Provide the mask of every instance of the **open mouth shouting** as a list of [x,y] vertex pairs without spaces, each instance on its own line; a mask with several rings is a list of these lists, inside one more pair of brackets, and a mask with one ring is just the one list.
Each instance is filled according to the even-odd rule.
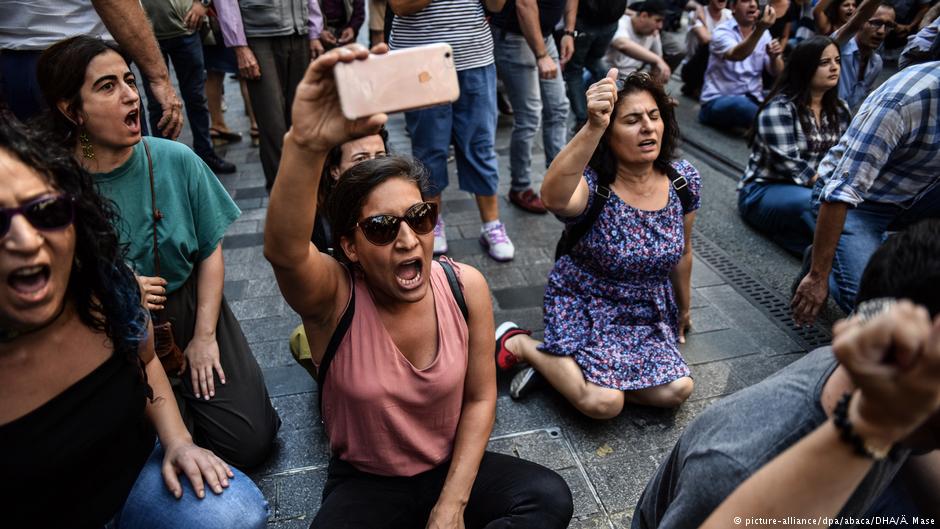
[[51,274],[51,268],[47,265],[34,265],[36,266],[21,267],[13,270],[7,277],[7,284],[12,290],[14,295],[21,303],[28,304],[36,303],[45,297]]
[[647,140],[640,141],[638,145],[641,151],[648,152],[655,151],[657,147],[658,142],[654,139],[647,139]]
[[410,290],[415,288],[422,284],[423,270],[423,264],[422,260],[418,258],[414,258],[400,263],[395,269],[395,275],[399,286],[406,290]]
[[135,134],[140,133],[140,120],[139,109],[134,109],[127,114],[124,119],[124,123],[128,128],[130,132]]

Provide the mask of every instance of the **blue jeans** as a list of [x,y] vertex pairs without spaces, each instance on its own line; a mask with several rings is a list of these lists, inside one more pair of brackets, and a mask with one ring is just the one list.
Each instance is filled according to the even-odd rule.
[[815,218],[812,212],[811,189],[800,185],[785,183],[750,183],[741,188],[738,193],[738,207],[741,217],[750,225],[759,231],[769,236],[778,244],[791,253],[801,255],[805,247],[812,243],[815,229]]
[[830,293],[838,305],[847,312],[853,310],[861,276],[872,254],[884,241],[891,231],[900,231],[922,219],[940,217],[940,184],[935,186],[918,197],[911,207],[906,210],[896,205],[871,202],[863,202],[856,207],[847,210],[844,226],[836,249],[829,281]]
[[[514,128],[511,135],[510,152],[511,186],[512,191],[522,191],[531,187],[531,158],[532,144],[541,120],[546,168],[566,144],[568,105],[563,78],[560,73],[551,79],[540,79],[536,57],[521,34],[504,32],[494,27],[495,55],[497,67],[513,109]],[[558,62],[558,52],[552,37],[548,36],[544,40],[546,49],[552,59]]]
[[1,50],[0,55],[0,93],[11,111],[20,121],[24,121],[40,113],[44,106],[42,94],[39,87],[36,73],[38,61],[41,51],[29,51]]
[[575,41],[575,50],[571,58],[564,68],[564,76],[567,94],[575,120],[577,126],[587,121],[586,90],[583,72],[585,68],[589,71],[592,79],[598,79],[606,76],[607,68],[602,60],[617,29],[617,22],[604,26],[593,26],[579,20],[576,27],[579,33]]
[[496,90],[496,70],[494,65],[457,71],[460,91],[459,99],[453,103],[405,113],[406,123],[412,142],[412,154],[424,164],[430,173],[431,185],[429,196],[438,197],[448,184],[447,161],[449,144],[453,143],[460,189],[481,196],[492,196],[496,194],[498,182],[498,164],[494,145],[497,119]]
[[206,528],[265,529],[269,512],[267,501],[250,478],[232,467],[235,477],[229,480],[230,485],[219,495],[214,494],[207,486],[205,498],[197,498],[185,473],[178,476],[183,488],[181,499],[174,498],[165,485],[161,471],[164,454],[162,446],[158,443],[141,471],[122,509],[105,528],[110,529],[197,529]]
[[[210,121],[205,90],[206,75],[201,40],[198,33],[167,39],[158,40],[165,63],[169,65],[171,61],[175,71],[189,124],[192,131],[194,152],[202,158],[214,153],[209,133]],[[144,82],[144,87],[147,98],[147,107],[150,123],[154,136],[161,136],[157,125],[162,115],[162,110],[151,90],[148,82]]]
[[699,118],[700,123],[721,129],[740,128],[748,128],[753,125],[759,106],[757,102],[745,95],[729,95],[716,98],[702,104],[700,109]]

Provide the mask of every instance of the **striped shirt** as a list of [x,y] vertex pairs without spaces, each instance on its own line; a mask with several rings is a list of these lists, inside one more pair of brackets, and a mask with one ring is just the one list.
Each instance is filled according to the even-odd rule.
[[432,0],[429,5],[414,15],[394,17],[389,45],[391,49],[401,49],[437,43],[449,43],[453,50],[456,70],[461,71],[490,65],[494,62],[493,43],[491,32],[484,15],[483,5],[480,0]]
[[842,202],[854,207],[865,201],[897,205],[906,209],[912,206],[919,196],[940,185],[940,91],[940,60],[907,68],[894,75],[867,98],[839,143],[832,148],[820,164],[818,186],[823,186],[819,199],[826,202]]

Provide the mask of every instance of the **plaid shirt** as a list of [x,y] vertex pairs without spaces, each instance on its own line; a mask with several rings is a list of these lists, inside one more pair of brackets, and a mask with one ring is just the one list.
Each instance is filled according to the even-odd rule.
[[867,98],[839,143],[831,149],[819,166],[821,192],[817,201],[846,203],[854,207],[865,201],[898,205],[906,209],[914,203],[917,198],[940,182],[940,60],[910,67],[897,73]]
[[[783,94],[778,94],[760,112],[757,122],[757,130],[746,170],[738,187],[754,182],[791,183],[808,187],[816,172],[818,164],[832,146],[836,144],[848,126],[851,115],[847,105],[839,99],[838,123],[833,127],[827,115],[822,115],[820,125],[810,116],[803,120],[799,118],[797,104]],[[809,130],[804,130],[804,125],[808,125]]]

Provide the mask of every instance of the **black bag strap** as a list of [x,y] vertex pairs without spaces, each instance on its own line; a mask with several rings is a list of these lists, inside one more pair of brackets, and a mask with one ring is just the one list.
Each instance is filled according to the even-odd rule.
[[671,164],[668,167],[667,173],[679,199],[683,210],[683,215],[690,211],[693,201],[693,197],[686,178],[677,172]]
[[443,260],[438,261],[445,273],[446,277],[454,298],[457,304],[460,309],[465,321],[469,321],[469,313],[462,290],[453,267],[448,261],[441,259]]
[[[317,370],[318,397],[322,423],[322,404],[323,394],[326,378],[330,365],[334,358],[339,346],[349,329],[355,312],[355,281],[350,273],[351,292],[348,304],[331,337]],[[438,262],[444,271],[452,293],[466,322],[469,317],[469,312],[453,266],[444,259]]]
[[564,229],[562,236],[557,245],[555,259],[556,261],[570,252],[589,230],[593,226],[610,196],[611,190],[606,186],[599,183],[595,191],[595,196],[590,208],[584,218],[579,222],[569,226]]

